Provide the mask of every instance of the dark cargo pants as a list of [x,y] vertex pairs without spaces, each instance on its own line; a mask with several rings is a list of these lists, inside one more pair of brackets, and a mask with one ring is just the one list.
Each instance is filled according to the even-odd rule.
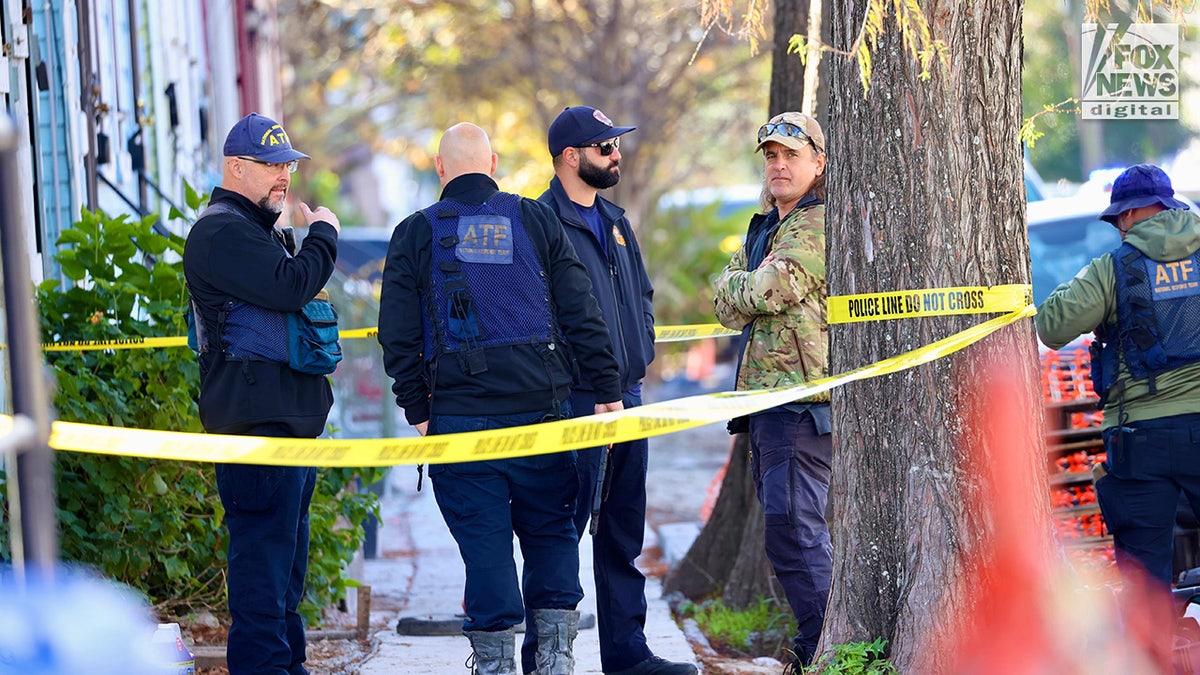
[[1125,575],[1138,566],[1166,586],[1170,585],[1173,575],[1174,523],[1181,492],[1187,497],[1196,511],[1200,514],[1200,413],[1132,422],[1124,427],[1106,429],[1103,434],[1107,458],[1105,466],[1108,473],[1096,482],[1097,499],[1107,528],[1113,536],[1118,566]]
[[[303,596],[309,545],[309,507],[315,486],[317,472],[316,468],[230,464],[217,464],[215,469],[218,488],[225,511],[225,522],[229,531],[228,560],[228,601],[232,622],[228,637],[227,658],[230,675],[306,675],[304,667],[306,644],[303,621],[297,610]],[[258,429],[252,435],[274,436],[269,429]]]
[[830,478],[832,440],[830,434],[818,435],[812,415],[775,408],[750,416],[749,430],[752,450],[751,469],[758,497],[764,511],[766,554],[784,591],[797,622],[797,634],[794,641],[795,651],[806,665],[813,658],[819,639],[829,594],[832,566],[832,546],[825,515]]
[[[651,657],[644,632],[646,618],[645,577],[633,562],[641,554],[645,528],[648,439],[639,439],[614,445],[610,452],[607,478],[608,494],[600,509],[597,531],[593,538],[593,571],[596,587],[597,621],[602,671],[611,672],[627,669]],[[574,522],[580,537],[587,535],[602,453],[601,448],[588,448],[577,452],[579,496]],[[534,657],[537,641],[537,633],[527,608],[526,631],[522,648],[523,671],[529,673],[535,669]],[[591,392],[575,392],[570,399],[576,418],[593,414],[596,401]],[[641,405],[641,397],[626,392],[622,402],[627,409]]]
[[[466,574],[464,631],[499,631],[519,624],[525,616],[522,589],[518,580],[512,542],[514,532],[519,540],[525,567],[524,600],[536,609],[573,609],[582,598],[579,574],[577,539],[572,521],[578,489],[574,452],[565,452],[504,459],[450,464],[431,465],[429,471],[439,509],[460,550]],[[549,417],[546,412],[487,416],[433,415],[430,421],[429,434],[444,434],[504,428],[538,423]]]

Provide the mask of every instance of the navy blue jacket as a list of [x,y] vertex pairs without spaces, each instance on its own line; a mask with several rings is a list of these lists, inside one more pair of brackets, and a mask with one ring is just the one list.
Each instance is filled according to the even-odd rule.
[[[549,188],[538,200],[550,206],[558,216],[590,278],[593,292],[609,330],[620,370],[623,391],[633,391],[641,381],[654,357],[654,318],[652,301],[653,291],[636,238],[623,209],[597,195],[596,204],[608,237],[607,254],[589,227],[582,219],[556,176],[551,181]],[[594,387],[583,372],[582,381],[576,383],[575,388],[582,391],[594,391]]]
[[[596,386],[597,400],[605,403],[621,400],[617,365],[599,308],[592,297],[590,282],[571,245],[551,211],[534,200],[521,199],[522,224],[537,250],[544,272],[549,276],[550,300],[567,347],[560,372],[551,372],[540,346],[525,344],[488,349],[486,372],[470,376],[458,358],[437,358],[435,369],[423,357],[423,322],[430,319],[423,305],[431,296],[430,252],[433,228],[420,210],[404,220],[393,231],[383,272],[378,338],[383,348],[385,372],[394,379],[393,392],[409,423],[415,425],[428,420],[431,414],[464,415],[505,415],[548,410],[569,397],[574,362]],[[440,198],[480,205],[499,191],[495,182],[485,174],[465,174],[447,183]]]
[[[185,277],[199,327],[207,327],[209,344],[219,344],[217,335],[218,313],[226,300],[237,299],[283,313],[299,310],[324,287],[333,272],[337,245],[337,232],[331,224],[320,221],[312,224],[296,257],[289,257],[273,230],[279,214],[259,206],[240,194],[218,187],[213,190],[211,202],[226,202],[236,213],[218,212],[201,217],[188,234],[184,254]],[[226,361],[219,347],[200,354],[201,389],[198,409],[203,427],[211,433],[245,433],[263,424],[281,425],[291,436],[314,438],[322,433],[334,398],[327,377],[296,372],[285,363],[262,361]]]

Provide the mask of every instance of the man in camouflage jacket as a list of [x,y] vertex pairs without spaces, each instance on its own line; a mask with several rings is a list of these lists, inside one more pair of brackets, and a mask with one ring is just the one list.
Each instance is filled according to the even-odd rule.
[[[769,211],[752,218],[744,246],[738,250],[715,284],[715,314],[723,326],[743,331],[736,387],[740,390],[773,388],[799,384],[828,375],[824,210],[826,154],[824,136],[815,118],[791,111],[774,117],[759,130],[757,149],[764,155],[764,207]],[[830,477],[831,442],[828,392],[763,411],[731,424],[731,432],[749,431],[752,451],[751,470],[765,518],[765,550],[796,617],[794,673],[812,662],[820,635],[830,585],[832,549],[825,513]]]

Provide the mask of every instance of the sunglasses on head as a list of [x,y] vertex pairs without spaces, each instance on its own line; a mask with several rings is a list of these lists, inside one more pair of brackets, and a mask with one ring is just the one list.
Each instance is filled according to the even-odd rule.
[[601,156],[610,156],[614,151],[619,149],[619,137],[608,139],[608,140],[576,146],[575,147],[579,148],[594,147],[598,149]]
[[762,125],[758,132],[757,139],[759,143],[769,136],[777,134],[783,136],[800,138],[815,145],[815,143],[807,133],[799,126],[793,123],[781,122],[779,123],[770,123]]

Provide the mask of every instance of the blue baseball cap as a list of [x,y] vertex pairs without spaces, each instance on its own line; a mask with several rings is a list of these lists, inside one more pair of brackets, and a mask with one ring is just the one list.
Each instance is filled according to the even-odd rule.
[[1174,191],[1169,177],[1159,167],[1149,164],[1138,164],[1127,169],[1117,177],[1113,184],[1109,206],[1100,215],[1100,219],[1116,226],[1117,215],[1131,209],[1138,208],[1158,203],[1169,209],[1179,209],[1188,210],[1188,204],[1174,198]]
[[613,138],[634,130],[636,127],[615,127],[611,120],[599,110],[586,106],[572,106],[564,109],[551,124],[548,130],[548,147],[552,157],[558,156],[566,147],[576,147]]
[[245,156],[271,163],[279,163],[302,159],[310,159],[309,155],[294,150],[283,127],[273,120],[257,113],[250,113],[237,122],[230,131],[225,141],[223,151],[224,157]]

